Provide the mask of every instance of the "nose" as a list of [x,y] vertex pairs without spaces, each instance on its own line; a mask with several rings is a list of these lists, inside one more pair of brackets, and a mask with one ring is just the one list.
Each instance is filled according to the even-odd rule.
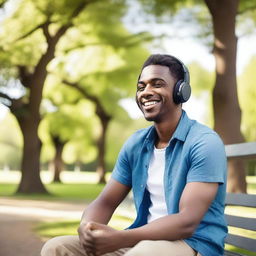
[[147,84],[141,94],[141,97],[146,97],[146,98],[152,95],[153,95],[153,93],[152,86],[149,84]]

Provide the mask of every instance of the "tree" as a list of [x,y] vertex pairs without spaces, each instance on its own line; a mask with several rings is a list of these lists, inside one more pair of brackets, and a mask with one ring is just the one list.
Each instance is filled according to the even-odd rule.
[[[206,0],[204,1],[188,1],[186,4],[201,6],[204,2],[207,7],[211,16],[214,41],[213,44],[213,52],[216,64],[216,78],[213,93],[214,124],[214,128],[221,136],[225,144],[237,143],[245,141],[240,130],[241,120],[241,112],[238,100],[237,92],[236,67],[237,37],[235,33],[236,23],[236,18],[238,14],[250,10],[250,7],[255,10],[255,4],[251,0],[244,1],[239,4],[239,0]],[[246,192],[245,169],[242,161],[234,160],[229,161],[228,184],[227,190],[230,192]],[[185,3],[181,3],[178,1],[172,1],[152,0],[151,5],[149,4],[148,10],[159,16],[163,15],[165,18],[168,11],[172,14],[178,10],[185,7]],[[198,17],[202,19],[202,16]]]
[[[39,164],[39,160],[41,148],[41,143],[37,133],[38,127],[41,119],[40,110],[40,106],[42,98],[42,94],[48,72],[48,65],[57,55],[61,57],[66,52],[74,49],[87,47],[89,45],[109,44],[116,45],[125,38],[118,36],[118,30],[114,31],[111,30],[111,24],[119,23],[125,9],[124,1],[95,1],[91,0],[87,1],[80,0],[70,1],[65,0],[55,1],[42,1],[22,0],[14,11],[5,19],[3,24],[4,32],[1,36],[1,43],[0,47],[2,64],[11,76],[8,78],[16,78],[5,83],[5,89],[9,89],[14,83],[21,88],[21,95],[15,98],[7,92],[9,90],[1,90],[0,95],[1,101],[8,106],[17,119],[22,131],[24,143],[22,164],[21,168],[22,174],[22,179],[17,192],[29,193],[36,192],[47,193],[40,179],[39,173],[40,169]],[[138,41],[138,36],[129,36],[126,41],[127,45],[132,45]],[[74,36],[77,39],[76,34],[82,35],[82,39],[72,41]],[[95,35],[100,40],[95,41]],[[13,33],[9,33],[10,29]]]
[[[21,26],[16,25],[20,29],[17,34],[17,38],[7,38],[1,46],[6,49],[4,55],[8,55],[11,67],[15,67],[17,78],[24,87],[25,95],[17,99],[13,98],[5,93],[1,92],[0,96],[9,101],[11,111],[17,119],[22,132],[24,144],[23,149],[23,155],[21,167],[22,177],[17,192],[26,193],[45,193],[47,192],[41,181],[39,173],[40,169],[39,158],[40,160],[41,143],[38,134],[38,127],[41,119],[40,114],[40,105],[42,98],[42,93],[47,74],[47,67],[51,60],[54,59],[56,47],[61,38],[65,35],[66,31],[74,25],[74,21],[90,2],[80,1],[75,1],[70,4],[66,1],[46,2],[21,1],[19,8],[13,13],[13,20],[9,23],[22,22]],[[18,55],[23,51],[23,57],[31,57],[31,59],[19,60]],[[33,15],[27,15],[28,7]],[[36,41],[39,41],[39,45],[32,46]],[[15,53],[12,59],[10,56],[14,50]],[[8,29],[8,20],[7,24],[5,28]],[[20,47],[25,47],[22,51]],[[28,26],[24,26],[26,22]],[[27,48],[31,45],[31,49]],[[35,58],[33,55],[34,50]],[[17,51],[18,47],[20,51]]]
[[[95,112],[100,122],[101,130],[100,134],[97,140],[98,157],[97,158],[97,172],[99,175],[99,183],[105,183],[106,163],[105,159],[107,131],[111,120],[117,117],[117,115],[120,111],[120,107],[118,104],[121,98],[129,96],[131,92],[135,92],[135,78],[137,75],[141,63],[145,58],[147,51],[142,48],[139,43],[137,43],[124,50],[122,46],[118,46],[122,49],[122,52],[116,52],[115,47],[111,49],[104,47],[100,49],[94,51],[94,59],[99,61],[100,65],[95,67],[95,70],[88,74],[80,75],[81,76],[75,79],[79,81],[72,82],[64,78],[63,83],[79,92],[85,98],[91,101],[95,106]],[[138,62],[131,61],[133,57],[136,58]],[[111,72],[109,69],[109,62],[111,59]],[[95,86],[95,84],[100,84],[102,87]],[[88,60],[85,57],[85,64]],[[116,57],[116,62],[114,65],[114,60]],[[125,40],[123,44],[127,44]],[[77,68],[79,70],[80,63]],[[130,85],[134,82],[134,86]]]
[[110,122],[112,118],[113,117],[109,114],[107,112],[100,101],[97,97],[92,95],[85,90],[79,83],[70,82],[66,80],[62,81],[67,85],[79,91],[83,96],[85,98],[89,100],[95,104],[95,112],[98,117],[100,121],[101,127],[101,132],[97,142],[98,154],[98,164],[96,172],[98,173],[99,177],[99,183],[106,183],[105,175],[106,171],[105,156],[105,146],[107,130]]
[[[214,38],[214,43],[213,52],[216,64],[216,78],[213,93],[214,124],[214,128],[222,138],[225,144],[240,143],[244,141],[243,135],[240,130],[241,120],[241,110],[239,105],[237,92],[236,69],[237,38],[235,32],[235,25],[239,2],[238,0],[232,0],[214,1],[204,0],[211,14],[212,18]],[[245,169],[242,161],[238,160],[230,160],[229,163],[228,182],[228,186],[227,190],[231,192],[246,192]]]
[[[65,147],[77,140],[81,144],[85,146],[83,152],[84,155],[90,155],[91,146],[89,149],[87,144],[91,145],[94,143],[93,126],[95,124],[93,116],[93,109],[90,102],[80,101],[75,104],[69,104],[71,103],[68,99],[67,102],[61,105],[57,105],[52,106],[53,110],[45,115],[40,125],[39,132],[40,137],[43,143],[43,153],[44,161],[50,161],[51,165],[50,166],[54,174],[53,178],[53,182],[61,182],[60,175],[64,165],[63,156],[63,152]],[[46,152],[53,151],[51,150],[52,146],[54,149],[54,154],[49,155],[49,152],[46,156]],[[76,156],[77,160],[83,162],[85,158],[80,158]],[[83,113],[86,106],[86,115]],[[62,91],[62,96],[65,95]],[[52,97],[55,95],[53,93]],[[68,90],[69,92],[72,90]],[[63,98],[67,99],[66,97]]]

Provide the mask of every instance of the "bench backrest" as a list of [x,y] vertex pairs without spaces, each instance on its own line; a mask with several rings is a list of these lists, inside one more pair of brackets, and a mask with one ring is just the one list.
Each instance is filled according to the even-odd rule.
[[[240,158],[245,159],[251,159],[256,158],[256,142],[251,142],[249,143],[244,143],[228,145],[225,146],[226,154],[229,160],[230,159]],[[228,193],[226,199],[226,205],[249,207],[256,208],[256,195],[252,194],[238,194]],[[243,235],[228,234],[225,243],[233,245],[256,253],[256,239],[244,237]],[[226,214],[226,218],[229,226],[231,226],[248,230],[256,231],[256,218],[252,218],[237,216],[230,215]]]

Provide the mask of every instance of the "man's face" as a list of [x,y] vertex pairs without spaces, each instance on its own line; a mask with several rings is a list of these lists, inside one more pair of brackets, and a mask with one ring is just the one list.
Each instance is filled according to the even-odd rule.
[[140,108],[143,113],[146,120],[150,121],[159,122],[164,121],[177,106],[173,101],[173,88],[175,83],[175,79],[171,75],[168,67],[159,65],[149,65],[143,69],[137,85],[137,92],[136,96],[137,102]]

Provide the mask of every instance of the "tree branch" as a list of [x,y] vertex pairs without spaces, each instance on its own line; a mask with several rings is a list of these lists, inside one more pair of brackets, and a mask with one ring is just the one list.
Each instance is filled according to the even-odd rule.
[[41,24],[40,24],[23,35],[15,40],[13,41],[16,42],[18,41],[26,38],[32,34],[36,31],[41,28],[43,28],[43,27],[45,23],[45,22]]
[[49,26],[51,23],[47,17],[47,21],[43,24],[42,23],[42,27],[41,27],[46,40],[49,45],[51,38],[51,36],[49,30]]
[[[0,98],[3,98],[8,100],[12,102],[13,102],[13,99],[6,94],[2,92],[0,92]],[[5,105],[4,102],[3,104]]]
[[74,82],[73,83],[66,80],[62,80],[63,83],[75,89],[81,93],[84,97],[93,102],[96,106],[96,113],[102,121],[102,119],[105,119],[109,120],[111,119],[111,115],[108,114],[101,103],[98,98],[94,96],[89,94],[86,90],[81,87],[78,83]]
[[25,105],[22,100],[22,98],[15,99],[2,92],[0,92],[0,98],[2,98],[10,102],[10,104],[4,103],[6,102],[0,102],[7,107],[8,107],[14,114],[15,110],[22,108]]
[[61,26],[58,30],[55,35],[51,36],[49,30],[49,26],[51,23],[48,17],[47,21],[43,24],[42,28],[48,45],[46,52],[42,55],[37,64],[35,67],[35,71],[33,75],[36,81],[37,77],[37,74],[41,74],[45,79],[46,75],[46,67],[50,61],[54,58],[55,48],[60,38],[64,35],[68,28],[69,28],[74,25],[73,24],[73,18],[74,18],[81,13],[80,12],[86,7],[87,4],[84,0],[73,12],[70,16],[67,23]]
[[18,65],[17,67],[19,72],[19,75],[22,85],[27,88],[30,88],[31,85],[30,80],[31,74],[28,70],[26,66],[22,65]]
[[56,38],[58,40],[67,30],[68,29],[73,26],[73,19],[79,15],[87,5],[88,3],[86,1],[82,1],[84,2],[80,2],[82,3],[76,7],[72,13],[69,18],[67,23],[60,27],[56,34],[55,34],[54,38]]
[[80,92],[83,96],[96,104],[99,104],[99,101],[97,97],[91,95],[77,83],[75,82],[71,82],[64,79],[65,80],[62,80],[63,83],[75,89]]

